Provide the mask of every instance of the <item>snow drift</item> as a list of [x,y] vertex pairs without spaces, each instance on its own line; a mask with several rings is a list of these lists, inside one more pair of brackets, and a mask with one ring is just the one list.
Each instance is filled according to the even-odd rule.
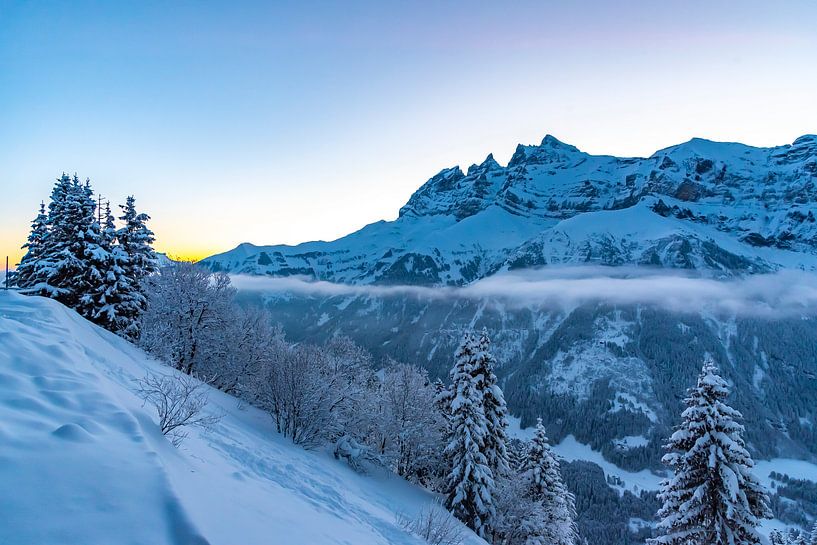
[[[209,430],[193,430],[179,449],[173,448],[156,426],[154,413],[135,395],[136,381],[147,374],[172,372],[123,340],[93,325],[53,300],[0,291],[0,486],[0,543],[7,545],[39,544],[124,544],[165,545],[302,543],[409,544],[422,543],[399,527],[397,517],[415,513],[432,500],[431,495],[392,476],[360,476],[325,454],[304,451],[277,436],[264,412],[240,407],[235,399],[212,389],[208,411],[224,414],[219,424]],[[470,533],[468,543],[484,543]]]

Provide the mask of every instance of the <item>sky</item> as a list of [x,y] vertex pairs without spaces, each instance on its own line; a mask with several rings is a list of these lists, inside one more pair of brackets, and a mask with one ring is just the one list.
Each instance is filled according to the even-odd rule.
[[642,157],[695,136],[765,146],[780,145],[817,130],[817,1],[690,1],[354,2],[182,2],[17,2],[0,0],[0,255],[18,261],[32,217],[62,171],[90,178],[99,193],[117,203],[133,193],[139,208],[151,215],[157,249],[173,256],[194,259],[230,249],[240,243],[272,244],[335,239],[374,221],[393,218],[415,189],[442,168],[481,162],[490,152],[504,165],[518,143],[538,143],[546,133],[592,153]]

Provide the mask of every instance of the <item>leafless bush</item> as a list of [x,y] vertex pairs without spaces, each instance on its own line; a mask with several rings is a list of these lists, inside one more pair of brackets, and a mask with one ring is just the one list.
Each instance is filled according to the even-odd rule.
[[311,448],[332,441],[358,426],[363,414],[361,406],[365,394],[364,387],[370,372],[367,354],[348,339],[332,339],[326,346],[301,345],[285,347],[274,354],[259,381],[255,402],[272,415],[277,431],[305,448]]
[[421,538],[431,545],[463,545],[465,538],[465,533],[462,526],[441,504],[438,499],[427,504],[420,509],[413,519],[403,514],[398,516],[398,524],[405,530]]
[[138,386],[136,393],[142,398],[144,402],[153,406],[157,411],[159,418],[159,425],[163,434],[169,437],[173,445],[178,447],[187,436],[185,428],[194,427],[207,427],[217,424],[222,416],[208,414],[203,411],[208,402],[206,389],[203,383],[192,377],[180,373],[162,374],[149,373],[137,382]]

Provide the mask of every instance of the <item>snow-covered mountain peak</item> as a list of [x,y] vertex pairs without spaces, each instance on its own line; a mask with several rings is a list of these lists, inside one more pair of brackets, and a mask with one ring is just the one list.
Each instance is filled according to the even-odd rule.
[[495,170],[502,169],[501,165],[495,160],[493,155],[491,152],[482,163],[478,165],[477,164],[473,164],[468,168],[467,175],[470,176]]
[[[659,151],[648,158],[623,158],[588,154],[549,135],[539,145],[519,146],[507,166],[500,166],[491,155],[464,173],[459,167],[445,168],[422,185],[401,209],[398,220],[373,224],[337,241],[308,243],[296,246],[242,247],[204,261],[214,269],[256,274],[301,275],[340,282],[379,283],[464,284],[510,267],[539,266],[556,263],[646,264],[697,269],[708,268],[734,275],[792,267],[813,270],[817,263],[817,137],[805,134],[790,145],[764,148],[697,138]],[[657,227],[645,230],[632,222]]]
[[564,143],[552,135],[547,134],[543,139],[539,147],[547,147],[555,149],[561,149],[575,152],[579,152],[578,148],[572,145]]
[[793,146],[799,146],[804,145],[817,146],[817,135],[813,134],[806,134],[794,140]]
[[565,143],[550,135],[546,135],[539,146],[532,145],[530,146],[519,144],[516,149],[508,165],[508,168],[541,164],[568,162],[577,158],[588,155],[574,146]]

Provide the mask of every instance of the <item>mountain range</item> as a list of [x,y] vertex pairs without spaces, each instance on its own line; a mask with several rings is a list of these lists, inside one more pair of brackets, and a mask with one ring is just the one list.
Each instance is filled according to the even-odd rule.
[[789,145],[765,148],[697,139],[659,151],[648,158],[622,158],[590,155],[547,135],[539,146],[519,146],[505,168],[489,155],[482,164],[444,169],[424,183],[401,209],[397,220],[377,222],[333,242],[312,242],[291,246],[257,246],[246,244],[203,260],[211,268],[235,273],[281,275],[303,275],[317,279],[355,284],[390,283],[433,285],[461,285],[507,269],[569,263],[634,264],[715,271],[724,274],[771,271],[783,267],[814,268],[816,247],[814,202],[817,197],[817,135],[802,136]]

